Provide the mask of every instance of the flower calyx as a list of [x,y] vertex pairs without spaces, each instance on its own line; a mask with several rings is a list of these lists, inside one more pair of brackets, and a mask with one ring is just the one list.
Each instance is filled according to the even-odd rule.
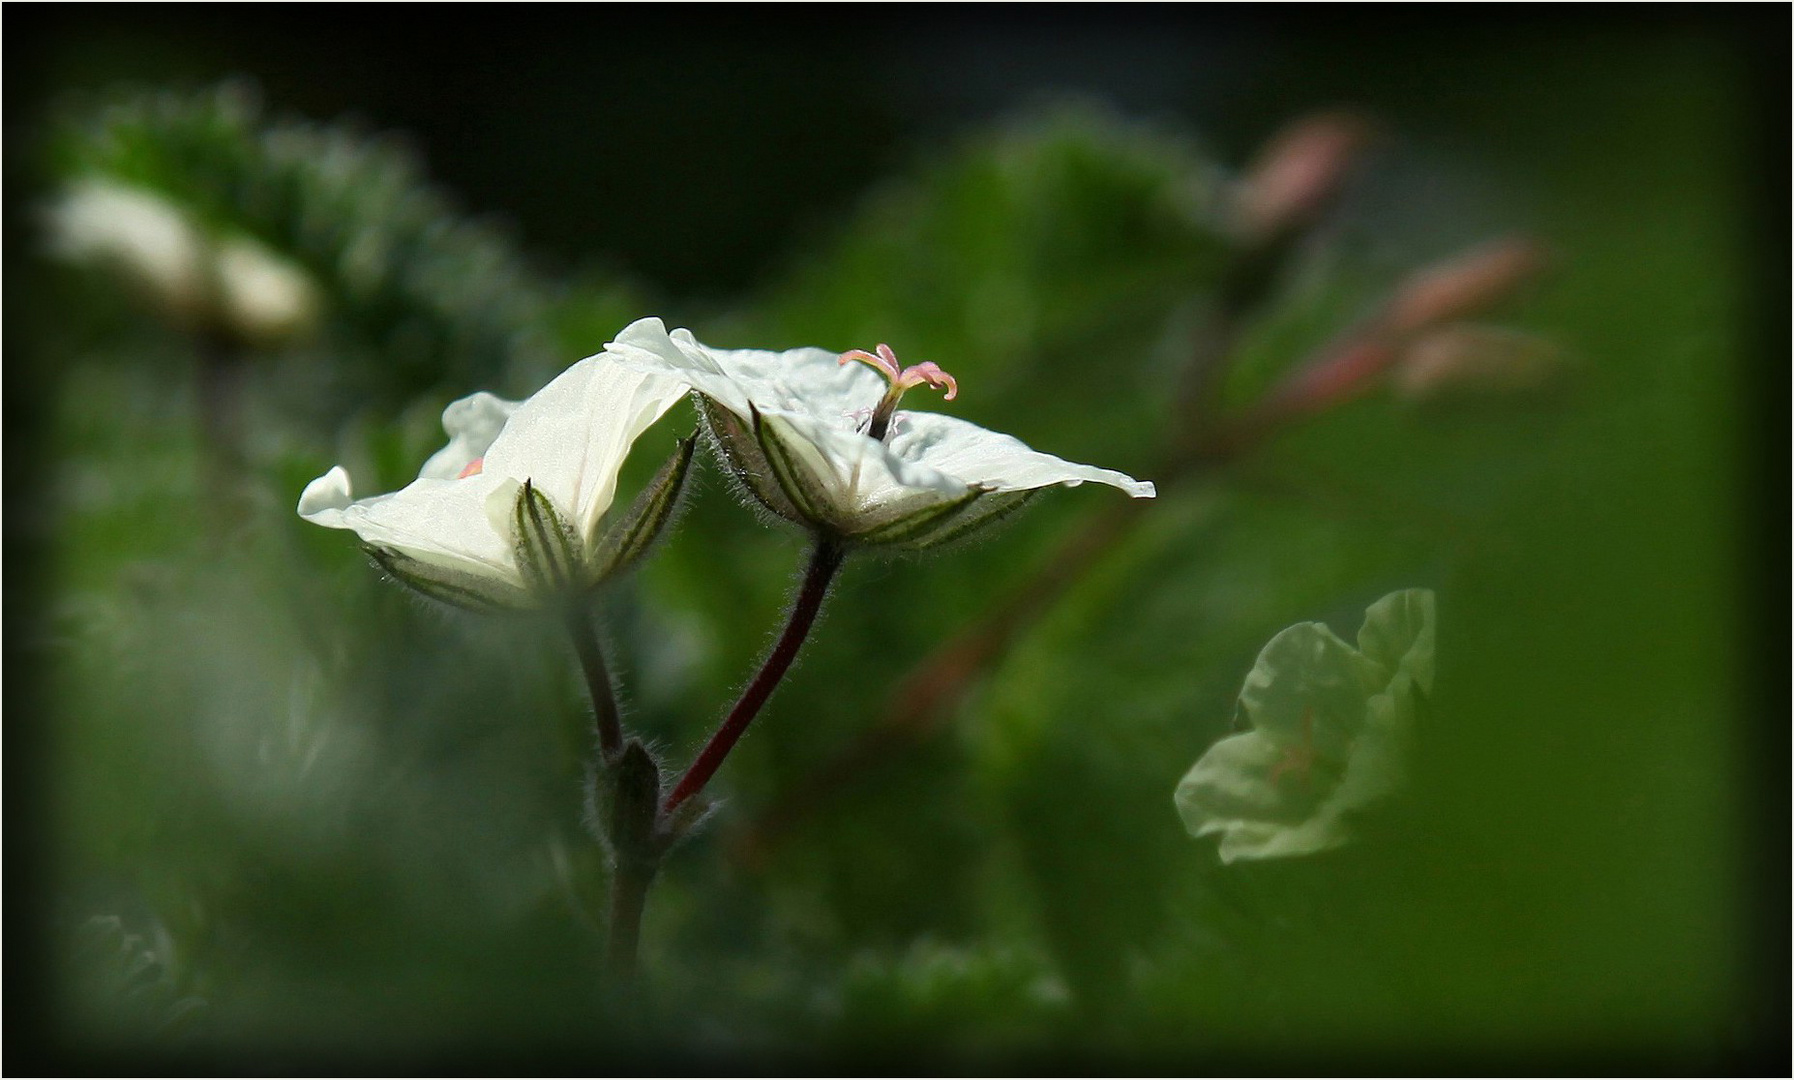
[[586,538],[554,501],[530,480],[502,485],[494,493],[489,510],[495,517],[505,496],[511,497],[506,519],[516,561],[528,590],[542,607],[566,600],[578,600],[608,580],[626,571],[648,551],[674,516],[696,445],[696,433],[681,440],[675,451],[629,507],[620,514],[607,515],[605,528],[596,537]]

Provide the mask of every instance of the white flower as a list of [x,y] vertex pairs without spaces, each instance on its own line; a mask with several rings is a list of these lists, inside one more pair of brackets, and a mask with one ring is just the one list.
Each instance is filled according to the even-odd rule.
[[1040,488],[1094,481],[1120,488],[1138,499],[1154,496],[1154,486],[1115,471],[1073,463],[1033,450],[1016,439],[943,414],[895,410],[903,392],[924,383],[957,395],[955,380],[930,362],[903,369],[886,345],[875,354],[802,348],[782,352],[710,349],[682,329],[668,333],[660,318],[646,318],[629,325],[606,350],[639,371],[675,376],[691,387],[729,470],[747,491],[772,513],[860,544],[924,547],[955,537],[1013,509]]
[[1179,783],[1174,801],[1192,836],[1220,834],[1219,855],[1222,860],[1304,855],[1333,848],[1351,840],[1349,815],[1394,790],[1401,783],[1417,706],[1431,690],[1434,664],[1434,593],[1423,588],[1388,594],[1368,608],[1356,650],[1319,622],[1301,623],[1279,632],[1262,650],[1239,695],[1239,708],[1255,730],[1218,740]]
[[52,253],[71,261],[112,264],[178,325],[208,324],[257,342],[275,342],[305,331],[315,320],[320,304],[317,288],[303,270],[252,239],[241,236],[213,237],[177,205],[143,187],[89,178],[73,185],[49,210],[47,222]]
[[688,465],[692,443],[689,439],[625,517],[602,534],[599,527],[613,501],[620,469],[635,440],[686,393],[676,380],[631,371],[599,355],[581,360],[521,404],[480,392],[450,404],[442,416],[449,443],[426,462],[416,480],[398,492],[355,500],[347,472],[339,465],[306,486],[298,506],[299,515],[316,524],[355,531],[386,570],[416,589],[446,602],[477,608],[535,607],[548,595],[576,592],[619,570],[643,551],[667,519]]

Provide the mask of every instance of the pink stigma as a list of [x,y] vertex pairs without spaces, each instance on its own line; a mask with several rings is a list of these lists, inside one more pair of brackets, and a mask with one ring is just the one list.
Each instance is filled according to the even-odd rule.
[[945,391],[944,400],[953,400],[957,395],[956,379],[931,361],[904,368],[900,364],[894,352],[888,344],[882,343],[876,346],[876,355],[862,350],[850,350],[840,355],[839,363],[843,365],[851,361],[861,362],[881,373],[890,385],[890,393],[900,396],[907,390],[925,384],[933,388]]
[[469,477],[481,473],[483,469],[483,457],[473,459],[458,475],[457,479]]

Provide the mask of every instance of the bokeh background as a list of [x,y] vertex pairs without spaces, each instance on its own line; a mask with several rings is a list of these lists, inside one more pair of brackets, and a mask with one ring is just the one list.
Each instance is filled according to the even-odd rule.
[[[881,12],[797,25],[714,9],[609,9],[493,17],[436,9],[14,9],[7,20],[6,120],[7,1056],[138,1070],[163,1061],[281,1069],[335,1061],[532,1063],[587,1069],[780,1061],[848,1068],[1340,1069],[1383,1059],[1726,1070],[1786,1041],[1786,700],[1763,683],[1784,628],[1765,587],[1782,549],[1761,502],[1783,479],[1766,433],[1783,372],[1787,123],[1765,41],[1786,41],[1781,18],[1251,15],[1190,10]],[[1050,494],[997,536],[924,560],[851,563],[805,658],[719,777],[717,820],[672,857],[650,904],[639,992],[620,999],[600,974],[605,866],[581,821],[587,713],[573,664],[547,627],[441,613],[380,580],[348,535],[309,527],[291,512],[304,482],[343,461],[366,492],[400,487],[437,443],[442,405],[477,388],[520,397],[645,313],[724,346],[893,346],[959,376],[958,414],[1062,455],[1152,476],[1177,380],[1230,266],[1225,192],[1269,135],[1311,110],[1347,105],[1381,132],[1335,207],[1303,240],[1233,349],[1224,400],[1241,406],[1368,311],[1405,274],[1486,238],[1526,233],[1551,250],[1551,269],[1485,320],[1549,343],[1562,369],[1540,387],[1433,402],[1385,389],[1270,436],[1214,473],[1174,486],[928,729],[879,746],[813,799],[828,764],[880,720],[893,684],[1120,496],[1090,487]],[[1258,646],[1286,624],[1322,618],[1349,638],[1366,603],[1409,585],[1438,591],[1440,682],[1408,790],[1344,850],[1307,859],[1226,866],[1183,830],[1170,798],[1179,776],[1222,734]],[[694,749],[769,640],[801,557],[801,538],[760,525],[707,466],[677,534],[602,609],[633,724],[676,760]],[[303,334],[220,343],[100,270],[50,259],[43,207],[90,174],[135,182],[302,265],[321,299]],[[638,480],[691,421],[683,408],[640,445]]]

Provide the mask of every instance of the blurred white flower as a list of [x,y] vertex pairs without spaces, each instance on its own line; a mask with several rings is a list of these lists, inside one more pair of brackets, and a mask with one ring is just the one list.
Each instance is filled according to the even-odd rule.
[[649,545],[670,514],[689,461],[692,441],[688,439],[628,513],[603,532],[599,528],[614,499],[620,470],[635,440],[686,393],[676,380],[632,371],[598,355],[579,361],[526,401],[517,404],[482,392],[450,404],[442,416],[449,443],[425,462],[417,480],[398,492],[355,500],[347,472],[339,465],[306,486],[297,510],[315,524],[356,531],[386,571],[427,595],[461,607],[512,609],[538,606],[548,597],[575,594],[623,568]]
[[213,237],[181,207],[145,188],[107,180],[89,179],[77,182],[50,207],[46,218],[51,253],[73,262],[111,265],[178,326],[189,329],[215,327],[254,342],[273,343],[308,329],[321,306],[317,287],[302,269],[253,240],[240,236]]
[[1178,786],[1174,802],[1192,836],[1220,834],[1219,855],[1222,860],[1305,855],[1333,848],[1351,840],[1349,815],[1394,790],[1401,784],[1417,705],[1432,690],[1435,598],[1431,590],[1411,589],[1387,595],[1368,608],[1356,650],[1319,622],[1300,623],[1279,633],[1266,644],[1240,692],[1238,707],[1254,730],[1220,739],[1197,761]]
[[691,387],[729,473],[765,508],[782,517],[858,544],[921,548],[954,538],[1011,510],[1040,488],[1093,481],[1114,486],[1137,498],[1153,497],[1155,487],[1115,471],[1073,463],[1031,449],[1013,438],[949,416],[895,409],[905,391],[925,384],[957,395],[956,380],[932,363],[903,368],[887,345],[876,354],[807,348],[780,351],[708,349],[683,328],[668,333],[660,318],[645,318],[627,327],[606,350],[636,370],[675,377]]

